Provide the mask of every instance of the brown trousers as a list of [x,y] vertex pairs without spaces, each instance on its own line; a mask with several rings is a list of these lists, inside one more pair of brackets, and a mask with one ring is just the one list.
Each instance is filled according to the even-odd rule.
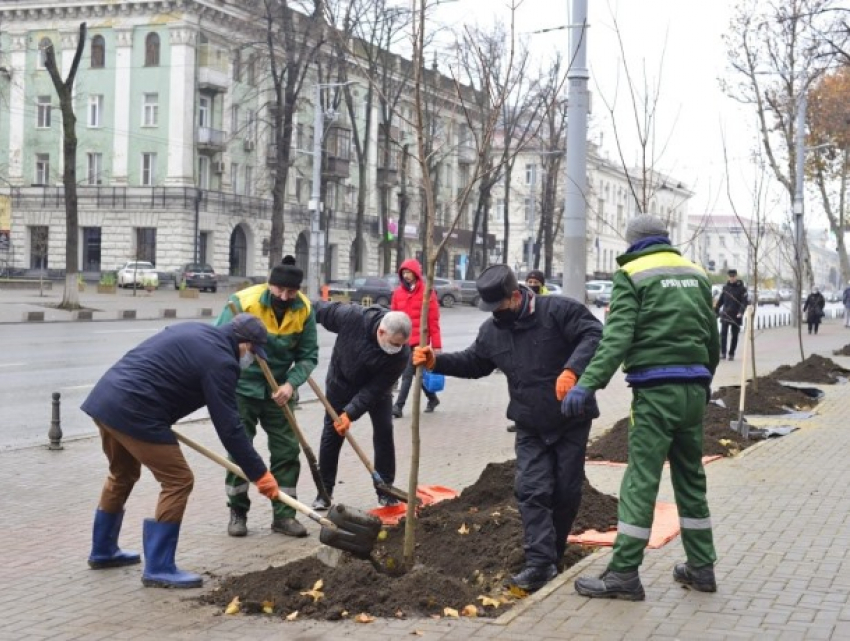
[[99,505],[101,510],[111,513],[121,512],[135,484],[139,480],[142,465],[148,468],[161,486],[155,517],[158,522],[178,523],[182,521],[189,496],[193,488],[194,478],[178,444],[162,444],[145,442],[126,435],[102,423],[95,421],[100,431],[103,450],[109,462],[109,473],[103,487]]

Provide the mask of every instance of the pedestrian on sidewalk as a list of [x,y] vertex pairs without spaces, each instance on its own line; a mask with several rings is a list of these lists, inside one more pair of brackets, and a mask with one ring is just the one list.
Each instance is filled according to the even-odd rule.
[[847,282],[848,287],[844,289],[842,301],[844,308],[844,318],[845,328],[850,327],[850,281]]
[[[720,358],[723,359],[734,360],[735,351],[737,347],[739,332],[742,325],[744,312],[748,304],[748,296],[745,284],[737,279],[737,269],[728,269],[728,280],[721,293],[715,306],[715,311],[721,321],[721,350]],[[727,336],[731,332],[731,342],[729,342],[727,351]]]
[[[411,320],[405,313],[386,309],[380,306],[363,307],[359,305],[319,301],[314,303],[317,322],[330,331],[337,334],[326,377],[326,397],[339,414],[336,423],[326,412],[320,446],[319,465],[326,490],[332,496],[337,474],[339,455],[345,434],[352,424],[368,411],[373,428],[374,468],[387,485],[392,485],[395,479],[396,464],[393,431],[392,402],[392,386],[402,373],[409,359],[409,343],[411,332]],[[394,497],[378,492],[378,501],[381,506],[394,505],[398,502]],[[315,510],[326,510],[329,506],[320,496],[312,503]]]
[[[259,284],[237,292],[229,298],[239,312],[249,313],[260,320],[268,333],[268,341],[265,350],[268,355],[267,364],[280,388],[273,394],[261,368],[256,362],[243,371],[236,389],[236,398],[242,423],[249,439],[254,442],[258,422],[266,434],[270,456],[270,469],[283,492],[297,499],[297,484],[300,473],[300,444],[282,410],[287,405],[294,411],[299,387],[306,382],[318,363],[318,342],[315,316],[310,301],[300,290],[303,278],[303,271],[295,266],[295,259],[287,255],[282,263],[273,268],[266,284]],[[247,535],[247,518],[251,505],[247,482],[228,471],[225,478],[225,487],[230,513],[227,531],[230,536],[243,537]],[[271,530],[291,537],[307,537],[307,528],[296,519],[295,509],[274,499],[271,504],[273,515]],[[227,304],[215,323],[219,325],[226,323],[233,317]]]
[[[398,270],[399,285],[392,295],[391,310],[403,312],[411,319],[412,327],[409,344],[411,350],[420,344],[420,323],[425,286],[420,263],[415,259],[406,259]],[[431,345],[438,353],[441,349],[440,312],[436,294],[432,288],[429,298],[427,320],[425,331],[425,345]],[[410,359],[401,377],[401,385],[392,410],[393,417],[400,419],[403,415],[403,409],[409,393],[415,372],[415,368]],[[423,389],[427,399],[426,413],[432,413],[441,402],[436,393]]]
[[711,303],[711,285],[704,271],[671,246],[666,225],[657,217],[645,214],[633,218],[626,228],[627,252],[617,258],[620,267],[614,275],[611,303],[602,341],[594,357],[563,402],[564,415],[581,418],[595,402],[595,392],[605,387],[622,364],[633,393],[628,434],[628,464],[622,480],[618,510],[618,530],[610,563],[599,578],[581,577],[575,583],[576,591],[583,596],[642,600],[646,597],[638,572],[651,531],[657,494],[664,463],[668,459],[687,562],[674,566],[674,579],[698,591],[715,592],[714,565],[716,558],[706,493],[706,479],[702,463],[703,415],[710,396],[710,384],[719,360],[718,329]]
[[824,316],[825,298],[815,286],[804,303],[803,310],[807,315],[808,334],[817,334],[821,322]]
[[436,354],[431,347],[417,347],[414,351],[414,364],[445,375],[467,378],[482,378],[498,368],[506,375],[510,400],[506,415],[516,423],[516,473],[515,488],[524,530],[525,567],[507,583],[529,592],[538,590],[557,575],[566,548],[567,538],[579,508],[584,478],[584,462],[592,415],[566,419],[561,413],[560,402],[590,361],[602,334],[601,324],[585,306],[572,299],[552,296],[538,297],[527,286],[518,284],[515,274],[507,265],[497,264],[485,269],[475,283],[480,297],[479,308],[493,314],[481,326],[473,344],[461,352]]
[[179,420],[206,405],[217,433],[226,450],[262,493],[270,499],[279,495],[278,484],[250,443],[241,424],[235,400],[235,393],[240,371],[252,362],[254,354],[265,358],[266,331],[261,322],[250,314],[241,314],[218,328],[205,323],[181,323],[169,327],[149,338],[121,358],[97,383],[81,407],[93,419],[99,430],[109,469],[94,518],[92,551],[87,563],[95,569],[135,564],[140,561],[139,554],[119,549],[118,539],[124,515],[124,506],[140,476],[142,466],[147,467],[161,486],[155,517],[144,521],[143,540],[145,563],[142,579],[144,585],[150,587],[194,588],[202,585],[201,575],[176,569],[175,558],[181,524],[194,479],[171,427]]

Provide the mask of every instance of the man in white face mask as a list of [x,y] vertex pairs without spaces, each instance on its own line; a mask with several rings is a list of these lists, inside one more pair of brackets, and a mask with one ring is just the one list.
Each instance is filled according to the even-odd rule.
[[[326,413],[319,454],[319,465],[326,489],[331,495],[335,485],[340,451],[345,433],[357,419],[368,412],[372,423],[375,469],[389,486],[395,481],[395,457],[392,415],[392,386],[402,373],[410,357],[408,343],[411,332],[411,320],[404,312],[393,312],[378,306],[364,308],[358,305],[317,301],[313,303],[317,322],[338,335],[333,349],[326,379],[326,396],[340,416],[336,423]],[[319,496],[312,506],[318,510],[328,509],[328,504]],[[378,500],[381,505],[393,504],[393,498],[379,493]]]

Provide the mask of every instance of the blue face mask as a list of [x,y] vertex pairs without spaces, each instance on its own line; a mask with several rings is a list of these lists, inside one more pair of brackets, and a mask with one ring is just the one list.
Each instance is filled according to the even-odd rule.
[[248,351],[240,357],[239,361],[240,369],[244,370],[251,366],[255,360],[253,352]]

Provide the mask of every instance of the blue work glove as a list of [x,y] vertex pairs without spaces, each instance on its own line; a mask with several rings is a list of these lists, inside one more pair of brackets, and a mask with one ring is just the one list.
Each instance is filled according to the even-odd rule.
[[598,406],[595,399],[595,392],[576,384],[568,393],[562,402],[561,409],[563,415],[568,418],[595,418],[599,416]]

